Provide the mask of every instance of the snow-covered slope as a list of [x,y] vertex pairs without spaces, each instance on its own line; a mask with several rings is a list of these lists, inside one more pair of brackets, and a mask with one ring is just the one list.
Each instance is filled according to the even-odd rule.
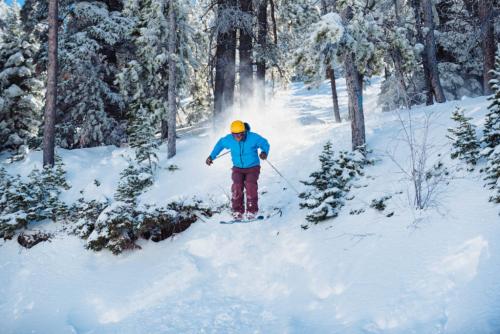
[[[298,209],[299,198],[267,163],[263,163],[260,182],[261,206],[266,212],[278,208],[283,212],[265,221],[249,224],[219,225],[220,215],[197,223],[181,234],[159,243],[141,242],[142,250],[114,256],[107,252],[94,253],[84,249],[80,239],[61,235],[28,251],[11,242],[0,243],[0,317],[3,333],[291,333],[494,333],[500,331],[500,222],[497,207],[490,203],[480,175],[456,170],[458,162],[444,159],[453,178],[441,188],[432,207],[421,212],[412,209],[408,199],[409,184],[391,158],[404,165],[407,151],[400,140],[401,124],[397,113],[382,113],[376,106],[377,80],[365,90],[367,140],[377,163],[366,168],[366,175],[338,218],[302,230],[306,212]],[[304,189],[300,182],[319,166],[317,157],[326,141],[331,139],[335,149],[350,149],[350,124],[333,124],[328,84],[312,90],[295,83],[290,91],[280,93],[266,111],[251,107],[237,116],[249,122],[254,130],[268,138],[271,144],[270,162],[300,190]],[[155,186],[140,198],[143,202],[163,204],[173,197],[196,195],[215,202],[227,201],[230,184],[230,159],[226,155],[209,168],[203,163],[216,140],[225,130],[181,137],[176,158],[167,161],[164,149],[160,155],[161,166]],[[112,196],[128,150],[105,147],[61,152],[73,188],[63,195],[68,202],[77,198],[82,188],[89,197]],[[445,137],[454,105],[463,106],[476,124],[481,126],[487,103],[485,98],[475,98],[411,110],[412,122],[418,128],[429,114],[433,118],[429,138],[436,152],[449,157],[449,140]],[[26,161],[9,166],[9,171],[25,174],[42,159],[36,151]],[[371,200],[391,195],[384,213],[370,208]],[[346,115],[345,82],[338,80],[342,113]],[[180,169],[172,173],[164,168],[176,164]],[[350,210],[365,210],[360,215],[350,215]],[[94,184],[95,178],[102,184],[98,187]]]

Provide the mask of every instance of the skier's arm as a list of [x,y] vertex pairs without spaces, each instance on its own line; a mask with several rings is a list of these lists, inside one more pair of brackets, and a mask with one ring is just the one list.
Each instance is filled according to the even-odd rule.
[[266,155],[266,157],[269,153],[270,145],[266,139],[261,136],[260,135],[257,144],[258,146],[261,150],[262,153],[263,151]]
[[225,143],[224,138],[220,138],[214,147],[209,157],[213,160],[215,160],[220,152],[226,147]]

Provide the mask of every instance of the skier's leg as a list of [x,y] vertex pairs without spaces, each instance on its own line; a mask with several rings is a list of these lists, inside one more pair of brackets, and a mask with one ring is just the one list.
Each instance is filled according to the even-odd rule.
[[243,215],[244,211],[243,195],[244,185],[244,174],[237,168],[233,167],[232,172],[232,182],[233,180],[232,189],[232,209],[234,214],[238,214]]
[[256,214],[258,211],[258,184],[257,182],[259,177],[260,171],[260,166],[251,167],[247,172],[245,180],[245,185],[247,200],[247,212],[251,214]]

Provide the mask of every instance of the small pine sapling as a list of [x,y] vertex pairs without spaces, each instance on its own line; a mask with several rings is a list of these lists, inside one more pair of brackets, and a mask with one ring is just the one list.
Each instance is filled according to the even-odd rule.
[[450,134],[447,136],[453,141],[452,146],[451,159],[460,159],[473,166],[476,165],[480,155],[479,149],[480,147],[476,135],[475,126],[470,122],[472,118],[465,116],[463,108],[457,107],[453,113],[451,118],[457,123],[456,127],[447,129]]
[[353,152],[348,152],[340,151],[337,158],[335,157],[331,142],[327,142],[324,147],[322,152],[319,157],[321,165],[321,169],[310,174],[310,180],[301,182],[310,188],[298,196],[305,200],[300,203],[300,208],[310,209],[309,214],[305,217],[309,221],[315,223],[331,218],[337,217],[341,208],[344,207],[346,196],[350,189],[352,180],[359,176],[363,176],[363,167],[367,161],[363,154],[357,151]]

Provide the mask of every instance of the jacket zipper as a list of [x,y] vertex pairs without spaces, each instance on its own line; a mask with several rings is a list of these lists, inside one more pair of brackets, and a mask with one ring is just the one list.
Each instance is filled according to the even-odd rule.
[[240,157],[241,165],[242,167],[240,168],[244,168],[242,156],[243,148],[242,142],[239,142],[240,150]]

